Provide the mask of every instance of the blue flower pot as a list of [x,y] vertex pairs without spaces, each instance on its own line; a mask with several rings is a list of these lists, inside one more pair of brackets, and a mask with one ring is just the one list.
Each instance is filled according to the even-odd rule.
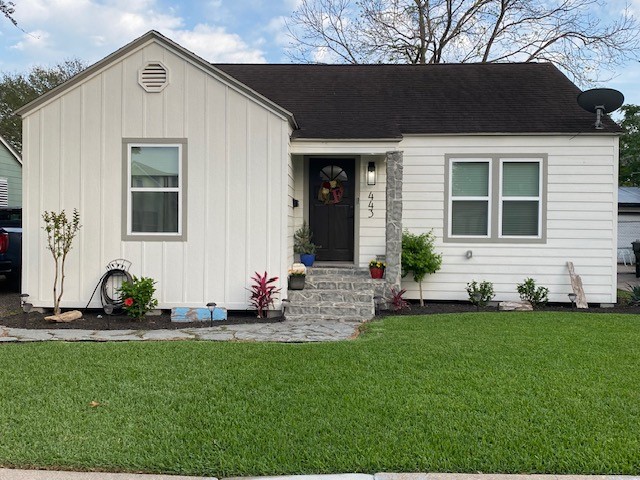
[[305,266],[310,267],[312,266],[315,260],[315,254],[300,254],[300,260]]

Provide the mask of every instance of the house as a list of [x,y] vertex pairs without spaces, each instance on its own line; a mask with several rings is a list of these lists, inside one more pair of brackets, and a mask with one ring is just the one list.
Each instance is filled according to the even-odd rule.
[[631,243],[640,238],[640,187],[618,187],[618,220],[617,224],[618,230],[618,261],[625,263],[634,263],[635,259],[632,249]]
[[[575,103],[579,89],[551,64],[379,65],[213,65],[152,30],[18,111],[24,127],[25,227],[30,233],[25,242],[23,287],[36,307],[51,305],[52,266],[41,229],[41,210],[80,209],[83,227],[68,261],[63,307],[84,307],[110,259],[125,258],[132,262],[132,273],[157,279],[159,307],[201,306],[212,300],[230,309],[247,308],[249,279],[255,270],[280,276],[280,287],[293,260],[292,234],[306,219],[314,230],[320,260],[364,267],[379,254],[387,256],[386,282],[408,288],[408,298],[418,298],[417,286],[408,278],[400,279],[401,231],[434,232],[443,260],[441,271],[425,279],[425,299],[465,300],[467,281],[492,280],[499,299],[517,299],[515,285],[530,276],[550,289],[550,301],[567,301],[570,284],[565,262],[573,260],[590,302],[610,303],[616,300],[616,197],[619,128],[608,118],[602,131],[594,129],[594,117]],[[328,196],[321,190],[328,181],[335,181]]]
[[19,155],[9,143],[0,135],[0,206],[18,207],[22,206],[22,162]]

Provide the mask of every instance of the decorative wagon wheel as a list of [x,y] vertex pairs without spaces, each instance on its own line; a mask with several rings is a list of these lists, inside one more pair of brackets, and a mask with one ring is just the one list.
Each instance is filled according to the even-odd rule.
[[331,165],[333,166],[324,167],[320,173],[322,183],[318,192],[318,200],[322,202],[326,205],[333,205],[341,202],[344,194],[344,187],[340,178],[346,178],[346,172],[340,167]]

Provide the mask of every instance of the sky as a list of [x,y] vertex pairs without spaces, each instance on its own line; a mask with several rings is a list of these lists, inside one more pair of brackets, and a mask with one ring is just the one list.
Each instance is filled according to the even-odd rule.
[[[16,28],[7,20],[0,18],[0,72],[24,72],[35,65],[53,65],[70,58],[78,58],[89,64],[96,62],[151,29],[157,30],[191,51],[212,62],[269,63],[289,63],[284,48],[290,43],[283,23],[300,0],[74,0],[13,0],[16,5],[15,18],[22,30]],[[640,104],[640,61],[630,61],[616,70],[612,79],[599,85],[620,90],[625,96],[625,103]],[[608,0],[613,13],[624,7],[628,0]],[[630,7],[640,18],[640,0],[630,0]]]

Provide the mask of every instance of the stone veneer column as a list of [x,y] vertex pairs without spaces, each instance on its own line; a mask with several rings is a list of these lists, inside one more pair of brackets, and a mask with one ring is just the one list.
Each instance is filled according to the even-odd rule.
[[401,274],[402,229],[402,194],[403,172],[403,151],[386,152],[386,248],[386,269],[385,276],[387,285],[400,290]]

